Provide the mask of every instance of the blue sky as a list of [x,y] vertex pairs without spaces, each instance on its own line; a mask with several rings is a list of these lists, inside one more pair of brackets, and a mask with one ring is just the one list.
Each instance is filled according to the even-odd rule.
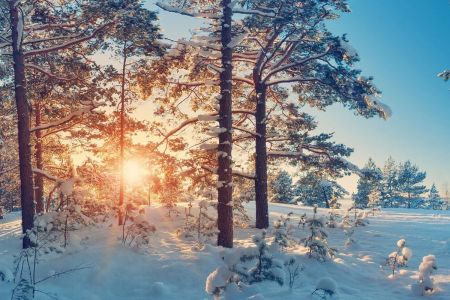
[[[383,101],[392,107],[393,115],[387,122],[376,118],[368,120],[357,116],[339,106],[333,106],[325,112],[314,112],[319,122],[319,129],[328,132],[335,132],[335,140],[356,149],[350,160],[361,166],[371,157],[381,166],[390,155],[397,161],[411,160],[428,173],[427,184],[435,182],[442,191],[444,183],[450,182],[450,85],[435,76],[446,68],[450,68],[450,0],[354,0],[349,1],[352,12],[329,24],[329,28],[337,34],[347,33],[351,44],[359,53],[361,60],[357,67],[363,70],[363,75],[374,75],[376,85],[383,91]],[[161,26],[165,34],[170,37],[187,36],[193,27],[198,26],[198,22],[189,18],[169,13],[160,12]],[[356,178],[352,177],[340,182],[352,192],[355,190]],[[154,10],[153,5],[148,6]]]

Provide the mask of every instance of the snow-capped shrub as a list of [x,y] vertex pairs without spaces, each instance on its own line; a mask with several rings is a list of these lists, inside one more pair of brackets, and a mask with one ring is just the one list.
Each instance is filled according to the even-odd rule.
[[[245,249],[240,256],[240,263],[234,265],[233,269],[245,283],[252,284],[256,282],[267,281],[265,280],[277,282],[280,286],[284,284],[285,274],[283,261],[275,257],[266,241],[266,232],[264,231],[260,234],[255,235],[252,239],[256,246],[256,249],[253,248]],[[255,261],[257,265],[254,265]]]
[[305,227],[307,218],[306,213],[302,213],[304,214],[300,215],[298,226],[299,229],[300,227],[301,225],[304,230]]
[[285,250],[291,243],[292,239],[291,234],[292,228],[291,221],[291,217],[293,214],[293,212],[289,212],[286,216],[281,215],[274,223],[274,233],[273,231],[274,237],[272,245],[277,246],[282,250]]
[[71,233],[84,227],[92,225],[96,223],[90,218],[83,214],[81,206],[73,203],[70,203],[60,211],[53,211],[37,216],[34,221],[34,228],[27,233],[32,241],[38,248],[40,254],[54,252],[58,253],[63,252],[65,247],[70,244],[73,246],[80,246],[74,242],[79,242],[78,240],[74,241],[71,241],[72,235]]
[[198,203],[198,214],[195,216],[191,213],[186,214],[185,224],[182,229],[177,230],[177,234],[185,238],[192,238],[196,237],[198,243],[215,243],[215,238],[218,233],[216,218],[209,214],[208,210],[211,206],[210,202],[206,200],[203,200]]
[[233,282],[233,278],[235,278],[235,274],[225,265],[221,265],[215,270],[207,276],[205,291],[209,294],[213,295],[215,299],[220,299],[220,297],[226,290],[229,285]]
[[150,224],[145,218],[145,208],[136,206],[131,203],[125,204],[125,210],[124,219],[122,227],[122,243],[131,247],[141,248],[149,244],[151,235],[156,231],[156,227]]
[[256,246],[256,251],[252,251],[241,256],[241,262],[252,262],[256,261],[256,265],[248,269],[248,272],[238,272],[244,281],[250,284],[267,280],[276,282],[280,285],[284,285],[284,280],[285,274],[282,261],[274,257],[273,253],[271,252],[266,240],[266,232],[264,231],[260,234],[253,236],[253,241]]
[[413,291],[414,289],[415,294],[423,296],[429,294],[433,293],[435,289],[432,277],[431,276],[433,272],[437,269],[436,259],[434,255],[428,255],[424,256],[418,270],[419,272],[419,278],[418,283],[413,286]]
[[338,227],[338,222],[339,214],[336,213],[332,210],[328,212],[328,218],[327,216],[326,226],[329,228],[334,228]]
[[353,237],[355,230],[354,224],[351,219],[349,215],[349,212],[347,212],[342,219],[342,221],[339,225],[339,227],[343,229],[346,237],[344,244],[347,247],[349,247],[357,242],[355,240]]
[[304,246],[309,249],[309,256],[317,259],[320,261],[325,261],[328,257],[332,258],[335,254],[336,250],[328,246],[327,238],[328,236],[324,229],[325,225],[325,220],[321,217],[317,217],[317,207],[314,207],[313,213],[312,217],[307,219],[306,222],[310,231],[310,235],[302,240],[304,242]]
[[331,298],[337,294],[337,286],[336,282],[332,279],[327,277],[323,278],[321,278],[316,285],[316,288],[313,293],[314,295],[318,295],[320,298],[325,299]]
[[412,252],[410,248],[406,247],[406,241],[403,239],[401,239],[397,241],[397,247],[398,247],[397,251],[395,251],[389,254],[388,258],[386,260],[386,266],[389,266],[392,271],[391,277],[392,275],[393,277],[395,272],[398,268],[403,267],[407,267],[407,263],[411,256],[412,256]]
[[301,271],[303,271],[303,266],[293,257],[291,257],[286,260],[284,264],[286,272],[289,282],[289,288],[292,289],[295,283],[295,282],[300,275]]

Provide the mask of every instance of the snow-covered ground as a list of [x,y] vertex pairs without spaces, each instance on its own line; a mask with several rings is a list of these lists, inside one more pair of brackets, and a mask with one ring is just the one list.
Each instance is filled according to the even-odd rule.
[[[80,267],[88,268],[68,273],[45,281],[39,284],[36,299],[49,299],[54,298],[64,300],[117,300],[130,299],[192,300],[213,299],[204,291],[206,277],[219,265],[221,249],[212,246],[198,247],[194,243],[179,238],[175,231],[182,223],[183,213],[178,217],[167,217],[165,209],[153,205],[147,212],[148,219],[157,227],[157,232],[152,236],[150,248],[137,250],[122,246],[120,241],[121,229],[109,223],[71,233],[72,245],[62,254],[43,256],[37,268],[37,280],[58,272]],[[336,280],[340,300],[411,299],[422,299],[412,293],[411,287],[417,280],[417,269],[424,255],[432,254],[436,256],[438,268],[434,276],[438,291],[429,297],[436,300],[450,299],[450,212],[393,209],[375,213],[376,217],[370,217],[370,224],[366,227],[358,227],[354,236],[358,243],[348,248],[344,246],[345,237],[342,228],[328,229],[330,246],[337,248],[339,252],[334,260],[322,263],[308,258],[303,247],[299,246],[291,250],[305,268],[291,291],[286,285],[281,287],[274,283],[266,282],[255,284],[253,291],[260,294],[250,299],[320,299],[312,294],[318,281],[325,276]],[[20,252],[20,215],[13,212],[0,221],[0,269],[14,269],[14,256]],[[396,242],[401,238],[405,239],[413,254],[406,272],[388,279],[389,271],[380,267],[389,253],[396,250]],[[303,212],[312,213],[312,208],[277,204],[270,204],[272,220],[292,210],[298,218]],[[236,229],[236,247],[249,245],[251,238],[259,230],[253,229]],[[0,299],[10,299],[14,283],[0,282]],[[295,236],[299,238],[306,236],[307,230],[295,229]],[[249,205],[249,214],[254,213]],[[326,210],[318,210],[326,215]]]

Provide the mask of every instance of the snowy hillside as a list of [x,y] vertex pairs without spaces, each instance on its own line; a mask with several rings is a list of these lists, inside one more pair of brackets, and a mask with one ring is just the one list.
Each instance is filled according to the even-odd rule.
[[[152,206],[144,216],[158,229],[151,238],[149,247],[139,249],[123,246],[121,242],[121,228],[107,222],[94,228],[77,230],[70,233],[67,249],[61,253],[53,253],[42,256],[37,267],[37,281],[57,273],[82,268],[49,279],[37,284],[36,299],[59,299],[63,300],[92,299],[131,299],[191,300],[212,299],[205,291],[205,278],[219,266],[222,249],[211,246],[198,246],[195,242],[179,238],[175,232],[184,221],[184,215],[166,217],[167,211],[163,207]],[[359,299],[424,299],[413,294],[411,287],[418,279],[417,269],[424,255],[435,254],[438,268],[432,276],[437,289],[429,298],[439,300],[450,299],[450,211],[443,211],[436,215],[434,211],[394,209],[377,212],[375,217],[369,216],[370,224],[364,227],[357,227],[353,239],[357,242],[348,247],[344,247],[345,235],[341,228],[327,228],[329,245],[339,250],[333,260],[322,262],[307,257],[305,247],[293,244],[289,251],[304,268],[291,290],[286,283],[281,287],[276,283],[265,281],[254,284],[244,292],[227,299],[320,299],[318,292],[313,294],[319,280],[327,276],[337,283],[337,294],[332,299],[353,300]],[[12,273],[14,269],[14,258],[21,250],[19,214],[13,212],[0,221],[0,273]],[[408,246],[412,251],[412,256],[404,270],[389,279],[390,270],[386,267],[381,268],[389,254],[396,249],[398,239],[405,239]],[[286,205],[272,204],[270,208],[272,221],[281,215],[294,211],[292,236],[299,239],[307,236],[307,229],[297,228],[298,217],[304,213],[312,214],[312,209]],[[251,246],[251,237],[259,231],[253,229],[237,229],[235,248]],[[0,281],[0,299],[10,299],[15,283]],[[326,214],[326,210],[319,209],[319,213]],[[268,230],[269,239],[272,230]]]

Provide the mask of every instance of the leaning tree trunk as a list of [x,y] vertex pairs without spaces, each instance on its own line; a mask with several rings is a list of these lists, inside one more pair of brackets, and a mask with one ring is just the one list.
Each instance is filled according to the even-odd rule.
[[[21,195],[22,219],[22,229],[24,234],[33,227],[34,212],[33,197],[33,182],[31,158],[30,139],[30,115],[29,108],[26,96],[25,83],[25,68],[23,51],[21,45],[22,33],[20,28],[24,28],[18,24],[23,24],[19,12],[19,8],[15,1],[9,1],[9,8],[11,25],[14,71],[15,96],[18,122],[18,139],[19,153],[20,173]],[[32,245],[29,238],[26,234],[23,239],[23,248],[28,248]]]
[[[36,173],[34,178],[35,180],[34,182],[35,186],[34,195],[36,203],[36,213],[40,213],[44,212],[44,178],[40,173]],[[36,140],[35,145],[35,154],[36,168],[42,171],[43,167],[43,161],[42,138],[42,134],[41,130],[36,130],[35,133]],[[36,101],[35,106],[34,112],[35,116],[35,126],[38,127],[41,123],[41,106],[39,101]]]
[[125,40],[124,44],[123,53],[122,75],[121,82],[121,94],[120,125],[120,157],[119,162],[120,160],[120,172],[119,203],[118,224],[123,226],[124,219],[122,209],[124,202],[125,185],[124,170],[124,163],[125,156],[124,158],[125,140],[125,92],[126,76],[125,71],[126,73],[127,54],[126,47],[127,43]]
[[233,222],[232,199],[232,158],[231,154],[232,150],[232,90],[232,49],[229,45],[232,38],[231,29],[232,17],[231,0],[222,0],[223,16],[221,33],[222,53],[222,66],[223,70],[220,75],[220,83],[221,95],[219,113],[219,126],[226,130],[219,134],[218,159],[218,221],[217,219],[219,233],[218,236],[218,245],[229,248],[233,248]]
[[261,83],[261,78],[255,70],[253,78],[256,89],[256,112],[255,116],[256,122],[256,151],[255,156],[255,190],[256,212],[256,228],[263,229],[269,227],[268,202],[267,169],[267,157],[266,134],[266,99],[267,87]]

